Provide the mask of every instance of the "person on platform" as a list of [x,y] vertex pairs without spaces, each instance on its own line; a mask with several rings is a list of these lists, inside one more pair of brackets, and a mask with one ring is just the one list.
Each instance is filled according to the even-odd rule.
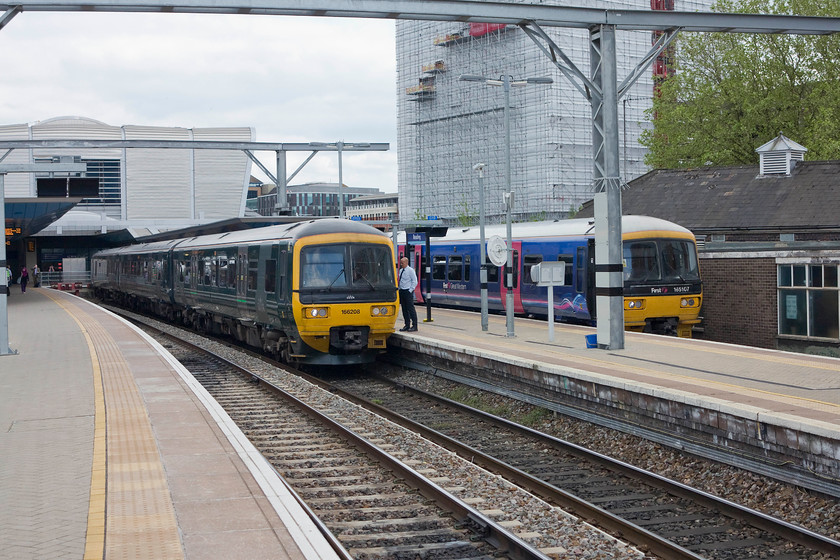
[[28,282],[29,276],[26,266],[22,266],[20,280],[21,292],[24,293],[26,292],[26,287]]
[[12,283],[12,272],[10,268],[9,267],[5,267],[5,286],[6,295],[10,297],[10,287]]
[[417,323],[417,315],[414,303],[414,290],[416,289],[418,282],[415,271],[408,264],[408,258],[402,257],[400,260],[400,269],[398,277],[399,297],[400,303],[405,324],[404,328],[399,329],[404,332],[414,332],[418,330]]
[[36,263],[33,267],[32,276],[33,274],[33,286],[37,289],[40,285],[40,270]]

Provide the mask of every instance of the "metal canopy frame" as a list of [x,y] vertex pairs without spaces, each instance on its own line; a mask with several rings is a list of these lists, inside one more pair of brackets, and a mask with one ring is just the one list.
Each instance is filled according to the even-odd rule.
[[[592,104],[596,232],[596,290],[599,348],[624,349],[621,213],[621,185],[619,163],[617,103],[619,99],[678,31],[739,33],[830,34],[840,32],[840,18],[801,16],[709,13],[639,10],[619,10],[466,0],[273,0],[180,0],[164,3],[160,0],[36,0],[0,4],[0,29],[21,11],[199,13],[339,17],[515,24],[525,31],[561,71]],[[619,87],[616,74],[616,30],[645,30],[666,32]],[[547,36],[541,27],[585,28],[590,32],[590,76],[585,76]],[[285,177],[285,151],[276,150],[278,177]]]

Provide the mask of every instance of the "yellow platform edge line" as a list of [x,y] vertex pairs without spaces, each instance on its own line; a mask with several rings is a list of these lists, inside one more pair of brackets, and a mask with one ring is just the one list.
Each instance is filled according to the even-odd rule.
[[47,291],[47,295],[61,307],[76,322],[85,338],[90,354],[93,373],[94,399],[94,431],[93,452],[89,504],[85,545],[84,560],[101,560],[104,556],[106,512],[107,453],[106,422],[104,390],[101,370],[97,353],[89,334],[83,325],[67,307],[64,303],[54,297]]

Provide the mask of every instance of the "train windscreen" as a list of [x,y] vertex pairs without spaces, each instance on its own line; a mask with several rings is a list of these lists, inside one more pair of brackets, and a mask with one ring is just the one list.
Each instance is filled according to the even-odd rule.
[[695,245],[690,241],[678,239],[658,239],[654,240],[637,240],[625,242],[623,246],[624,274],[624,281],[633,284],[649,284],[653,283],[666,284],[699,282],[700,278],[698,262]]
[[301,252],[300,285],[302,290],[309,289],[321,291],[343,290],[366,291],[395,288],[394,267],[392,261],[390,248],[382,245],[362,244],[336,244],[304,247]]

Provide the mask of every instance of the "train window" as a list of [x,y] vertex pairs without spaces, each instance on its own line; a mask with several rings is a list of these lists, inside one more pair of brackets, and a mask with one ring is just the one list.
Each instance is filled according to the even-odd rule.
[[348,282],[345,271],[345,246],[341,245],[308,246],[301,250],[301,288],[345,287]]
[[184,261],[178,261],[178,278],[179,282],[184,283],[186,277],[188,277],[187,267]]
[[572,286],[573,282],[574,274],[574,261],[573,256],[568,254],[564,255],[558,255],[557,261],[566,263],[565,267],[564,286]]
[[513,288],[517,288],[519,284],[519,253],[516,249],[513,252],[513,265],[512,263],[513,268],[512,272]]
[[582,294],[585,290],[586,282],[585,269],[586,271],[586,247],[578,247],[576,251],[575,283],[575,291]]
[[280,279],[277,297],[280,299],[286,299],[287,268],[288,264],[288,250],[284,250],[280,252],[279,267],[278,271]]
[[433,280],[445,280],[446,260],[446,256],[433,256],[432,277]]
[[226,256],[218,256],[217,259],[217,283],[219,287],[227,287],[228,265],[228,261]]
[[264,288],[267,293],[272,293],[276,292],[276,283],[277,261],[276,259],[267,259],[265,264],[266,268],[265,275]]
[[657,255],[656,244],[652,241],[633,241],[625,243],[623,248],[624,268],[624,277],[625,281],[638,282],[657,280],[661,277]]
[[353,282],[357,287],[370,288],[379,288],[393,286],[394,280],[390,250],[382,246],[374,245],[350,245],[350,252],[353,274]]
[[523,284],[537,284],[531,280],[531,268],[536,265],[543,261],[543,255],[525,255],[523,258]]
[[259,259],[259,247],[249,247],[248,252],[248,270],[247,289],[254,292],[257,288],[257,283]]
[[464,259],[464,280],[465,282],[469,282],[470,278],[471,267],[470,262],[470,256],[465,254]]
[[487,283],[499,283],[499,267],[490,263],[486,263],[487,271]]
[[683,240],[669,239],[659,241],[661,257],[663,280],[685,282],[699,280],[699,269],[694,244]]
[[448,281],[461,281],[463,274],[463,260],[461,256],[450,256],[448,266]]
[[227,275],[227,286],[234,288],[236,287],[237,271],[237,262],[235,257],[228,258]]
[[210,286],[214,284],[215,276],[215,263],[211,257],[204,257],[201,261],[201,265],[202,271],[201,276],[203,285]]

